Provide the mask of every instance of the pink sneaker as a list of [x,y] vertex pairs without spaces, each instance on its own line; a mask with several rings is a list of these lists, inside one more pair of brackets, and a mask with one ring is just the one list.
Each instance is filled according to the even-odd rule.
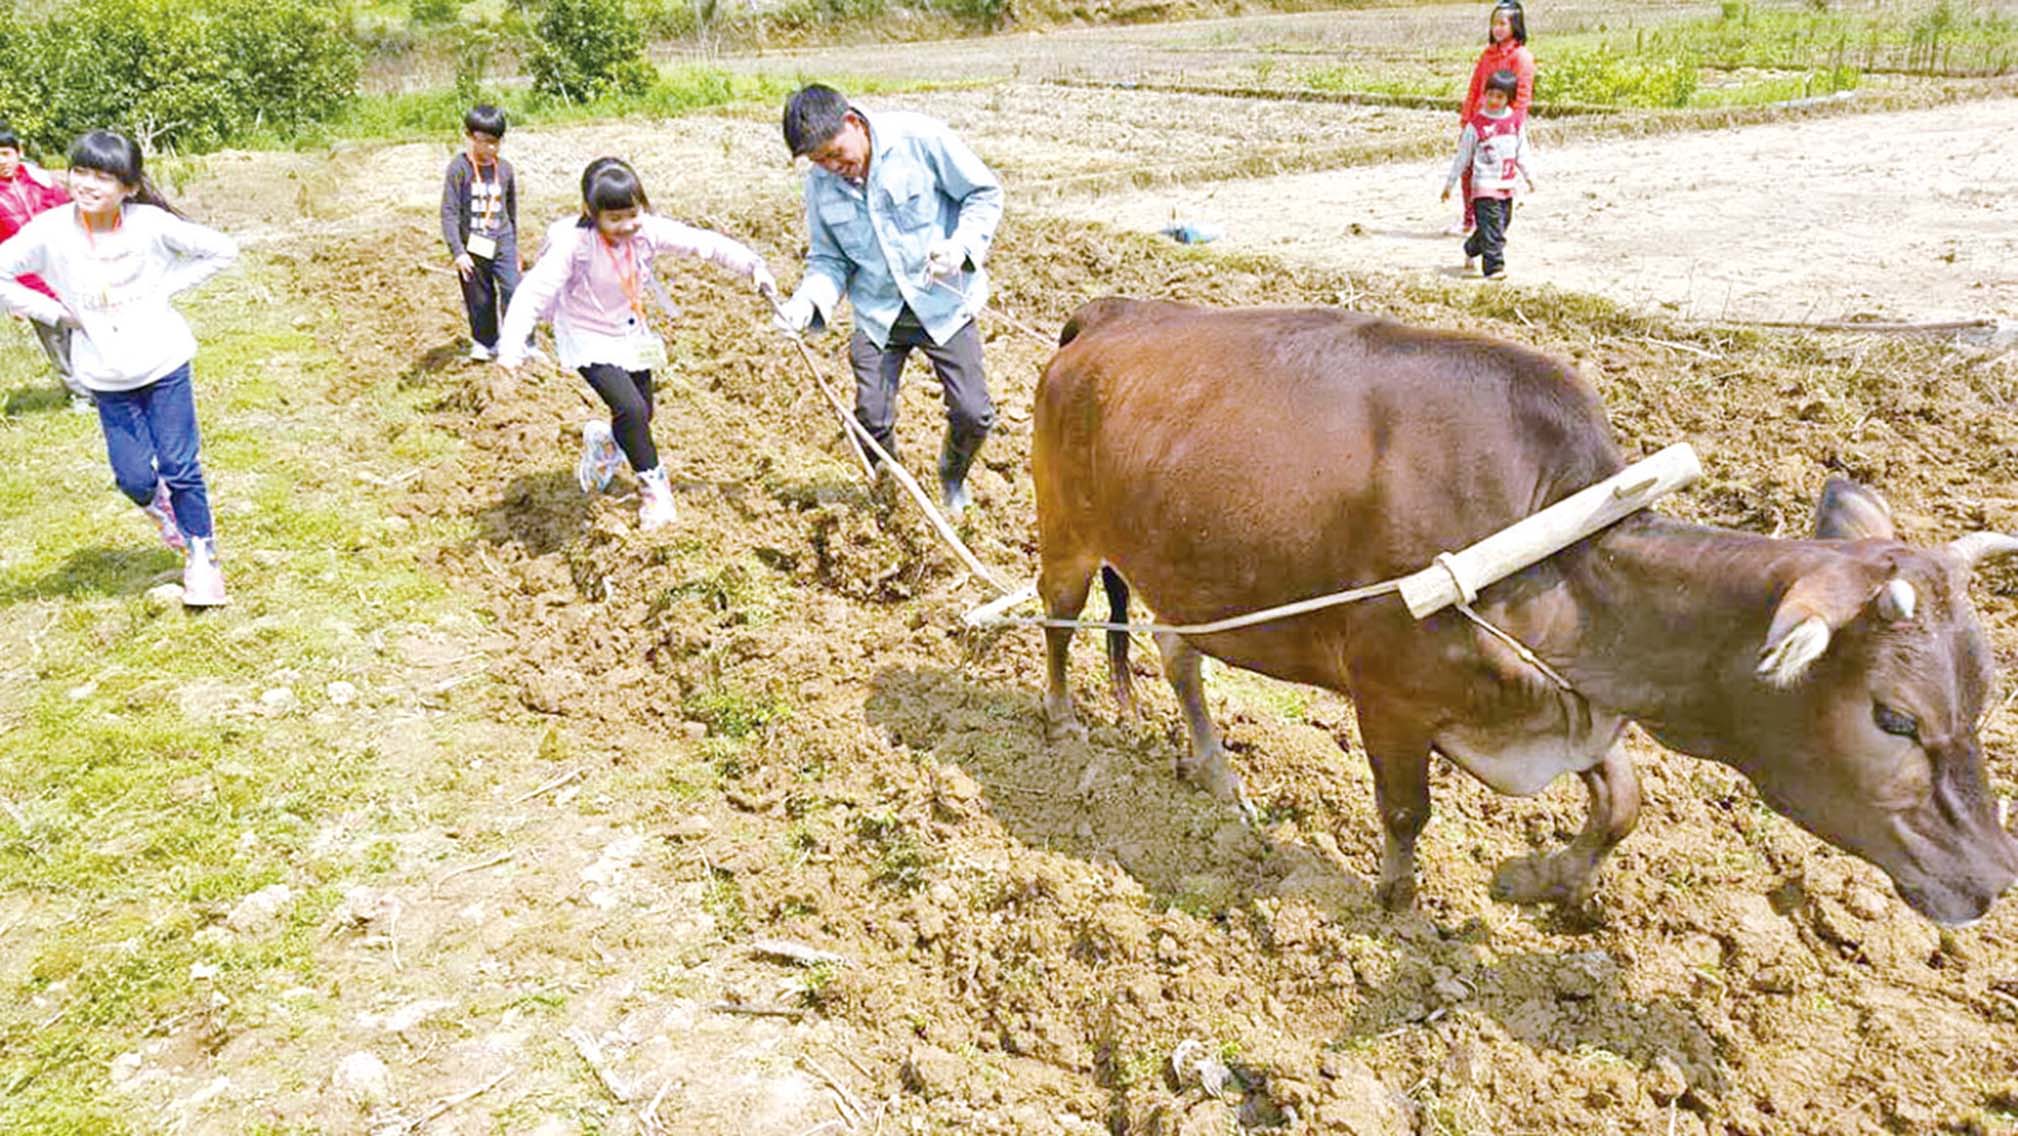
[[209,538],[190,538],[183,576],[183,602],[186,607],[212,607],[225,605],[228,601],[220,570],[217,565],[213,540]]
[[164,482],[158,481],[152,501],[142,509],[157,525],[161,539],[167,547],[179,553],[186,552],[187,542],[174,513],[169,492]]

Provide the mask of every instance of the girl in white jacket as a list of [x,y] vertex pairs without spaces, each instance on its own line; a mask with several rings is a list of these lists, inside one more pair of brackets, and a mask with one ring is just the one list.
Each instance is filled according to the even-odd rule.
[[[131,140],[106,130],[79,137],[69,155],[72,204],[42,212],[0,247],[0,306],[36,321],[72,328],[72,372],[94,395],[116,483],[155,522],[165,543],[186,555],[183,603],[193,607],[219,606],[227,601],[215,554],[211,511],[199,455],[199,437],[190,378],[195,341],[189,326],[170,304],[171,297],[208,279],[236,259],[237,246],[229,237],[187,220],[170,207],[144,175],[141,151]],[[58,297],[53,300],[14,281],[22,273],[38,273]]]

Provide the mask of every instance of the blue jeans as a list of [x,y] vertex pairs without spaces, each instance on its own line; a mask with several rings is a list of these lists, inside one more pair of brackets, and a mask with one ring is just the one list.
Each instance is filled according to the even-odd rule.
[[118,489],[142,507],[153,501],[157,479],[167,485],[178,525],[187,536],[207,539],[213,536],[212,518],[198,452],[199,437],[188,363],[166,376],[134,390],[96,392],[98,412]]

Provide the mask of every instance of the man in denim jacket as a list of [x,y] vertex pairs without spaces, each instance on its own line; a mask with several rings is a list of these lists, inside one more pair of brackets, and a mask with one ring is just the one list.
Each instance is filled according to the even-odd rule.
[[805,192],[809,242],[806,271],[796,294],[782,305],[777,324],[791,335],[822,330],[844,294],[855,311],[850,357],[857,383],[856,418],[894,455],[894,422],[902,368],[912,348],[922,349],[943,386],[949,424],[937,467],[945,502],[955,515],[969,506],[965,477],[995,418],[983,375],[981,343],[975,320],[988,294],[984,261],[1002,212],[1002,190],[992,171],[941,122],[909,112],[866,113],[830,87],[810,84],[788,98],[782,128],[791,154],[812,161]]

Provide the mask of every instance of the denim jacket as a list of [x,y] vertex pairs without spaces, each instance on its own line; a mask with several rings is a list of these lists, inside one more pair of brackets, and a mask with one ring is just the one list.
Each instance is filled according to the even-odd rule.
[[[976,316],[988,297],[984,262],[1003,209],[1002,189],[993,173],[947,126],[931,118],[910,112],[880,112],[872,116],[857,109],[869,126],[871,157],[866,184],[859,186],[816,166],[809,172],[805,192],[809,238],[806,276],[799,289],[817,307],[816,328],[831,320],[843,294],[853,305],[856,326],[880,348],[887,347],[892,324],[908,304],[934,343],[943,344]],[[966,253],[965,269],[937,284],[927,278],[926,252],[941,239],[955,240]]]

